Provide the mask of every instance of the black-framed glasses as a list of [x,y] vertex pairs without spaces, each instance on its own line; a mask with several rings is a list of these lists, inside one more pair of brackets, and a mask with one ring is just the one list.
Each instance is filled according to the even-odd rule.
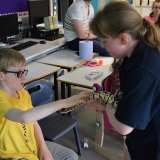
[[17,78],[21,78],[22,76],[26,76],[28,72],[28,70],[23,70],[25,71],[17,71],[19,72],[13,71],[4,71],[4,73],[13,73],[17,75]]
[[153,7],[153,9],[158,10],[160,10],[160,6],[157,6]]

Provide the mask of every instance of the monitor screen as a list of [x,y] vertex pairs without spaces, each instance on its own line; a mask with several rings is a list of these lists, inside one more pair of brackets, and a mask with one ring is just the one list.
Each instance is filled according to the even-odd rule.
[[0,14],[9,14],[13,13],[24,12],[28,11],[28,7],[27,0],[0,0]]
[[46,17],[50,16],[50,11],[49,0],[28,0],[28,4],[29,18],[29,23],[31,27],[36,28],[36,25],[39,24],[44,23],[44,17]]
[[18,18],[17,14],[9,14],[7,15],[1,15],[0,18],[1,25],[0,26],[0,39],[7,38],[7,37],[15,35],[19,33],[18,28]]

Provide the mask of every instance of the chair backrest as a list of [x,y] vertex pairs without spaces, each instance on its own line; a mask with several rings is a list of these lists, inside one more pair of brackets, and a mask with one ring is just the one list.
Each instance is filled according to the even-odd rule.
[[31,82],[24,87],[25,90],[29,90],[28,91],[31,96],[32,104],[34,106],[38,106],[40,105],[49,103],[53,101],[53,91],[52,86],[47,80],[42,79],[35,81]]
[[[101,87],[99,84],[95,83],[93,84],[93,88],[94,92],[98,92],[102,91],[111,92],[113,95],[116,89],[120,90],[120,84],[119,75],[117,74],[113,74],[113,73],[107,77],[101,82]],[[108,117],[106,113],[106,111],[102,111],[104,122],[104,127],[109,130],[116,133],[121,135],[122,134],[118,133],[110,123]]]
[[120,80],[119,73],[117,72],[113,72],[112,74],[105,78],[102,82],[103,91],[105,91],[109,92],[113,94],[114,94],[117,90],[119,94],[120,90]]
[[95,83],[93,85],[93,90],[94,92],[98,92],[102,91],[109,92],[113,94],[116,92],[117,89],[119,93],[120,91],[120,83],[119,74],[117,73],[113,73],[111,74],[104,79],[101,83],[101,87],[99,84]]

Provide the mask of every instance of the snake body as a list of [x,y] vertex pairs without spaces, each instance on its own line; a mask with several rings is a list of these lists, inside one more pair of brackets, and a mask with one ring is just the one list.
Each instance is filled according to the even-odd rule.
[[[107,103],[111,104],[114,108],[117,108],[118,102],[118,101],[115,97],[114,95],[109,92],[102,91],[100,92],[95,92],[90,94],[86,99],[86,101],[93,100],[94,100],[104,106],[108,105],[107,104]],[[69,108],[65,108],[60,111],[62,114],[70,112],[76,109],[83,104],[79,104],[77,105]]]

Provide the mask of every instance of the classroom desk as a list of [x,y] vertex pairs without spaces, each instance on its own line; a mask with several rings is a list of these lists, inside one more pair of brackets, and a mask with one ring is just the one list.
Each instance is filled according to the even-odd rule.
[[[85,88],[92,89],[94,83],[97,83],[101,85],[102,80],[106,78],[112,72],[111,67],[111,63],[113,62],[113,58],[109,57],[96,57],[95,60],[98,60],[103,59],[103,63],[104,62],[102,66],[98,66],[94,67],[85,66],[83,65],[78,68],[67,73],[57,78],[58,81],[61,82],[61,98],[65,98],[65,85],[67,85],[68,87],[68,97],[71,96],[71,88],[70,86],[73,85]],[[90,70],[103,71],[103,75],[99,78],[93,81],[91,81],[85,78],[87,72],[92,71]]]
[[[80,59],[78,55],[74,51],[67,49],[62,49],[64,50],[60,50],[53,53],[47,56],[36,61],[37,62],[51,65],[56,66],[67,69],[69,71],[80,66],[86,62],[86,60],[84,60]],[[94,53],[94,56],[96,56],[99,54]]]
[[57,67],[49,65],[39,63],[35,62],[30,62],[32,63],[28,63],[26,67],[27,70],[28,68],[28,75],[26,77],[25,84],[29,83],[36,80],[41,79],[49,75],[53,74],[54,76],[54,82],[55,96],[55,100],[58,100],[58,91],[57,76],[57,72],[60,71],[61,68],[59,67]]
[[[46,44],[42,44],[38,43],[39,44],[34,45],[23,50],[19,51],[25,58],[27,63],[28,63],[35,60],[43,57],[57,50],[58,50],[65,45],[65,41],[64,38],[62,38],[52,41],[47,41],[46,39]],[[7,47],[12,47],[18,44],[18,43],[22,43],[28,41],[32,41],[39,42],[44,39],[27,38],[24,38],[24,39],[17,41],[18,42],[14,45],[6,46]]]

